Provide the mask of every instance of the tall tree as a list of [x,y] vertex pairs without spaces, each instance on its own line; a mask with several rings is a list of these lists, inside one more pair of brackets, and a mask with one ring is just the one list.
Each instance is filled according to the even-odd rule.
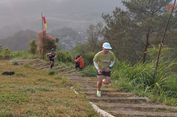
[[88,42],[89,50],[90,48],[92,52],[97,51],[99,48],[99,36],[102,35],[103,25],[102,23],[98,23],[97,25],[90,25],[87,31],[88,38]]
[[36,54],[37,50],[37,47],[35,39],[34,41],[33,39],[30,43],[30,50],[29,48],[30,53],[35,54]]
[[163,32],[164,22],[164,21],[168,17],[164,17],[168,14],[165,9],[164,11],[166,5],[171,1],[161,0],[124,0],[122,1],[127,10],[124,10],[117,8],[113,11],[112,15],[103,15],[103,18],[106,24],[105,29],[105,36],[107,36],[109,40],[116,49],[117,52],[116,52],[119,57],[123,59],[127,59],[133,61],[141,60],[145,63],[147,56],[147,52],[148,48],[152,43],[155,40],[159,40],[159,36],[161,36],[161,32]]

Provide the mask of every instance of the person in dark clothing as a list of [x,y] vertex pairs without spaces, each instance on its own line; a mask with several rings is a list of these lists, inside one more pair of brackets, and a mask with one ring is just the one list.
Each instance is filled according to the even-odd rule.
[[47,53],[47,56],[50,62],[50,69],[52,69],[54,65],[56,54],[54,48],[53,50],[52,48],[50,53]]
[[77,60],[80,56],[81,55],[77,55],[74,60],[75,62],[75,69],[79,69],[80,67],[79,62]]

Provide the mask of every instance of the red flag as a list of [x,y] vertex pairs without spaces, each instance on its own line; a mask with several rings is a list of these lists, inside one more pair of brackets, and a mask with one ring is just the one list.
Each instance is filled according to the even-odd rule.
[[42,21],[43,27],[43,31],[46,31],[47,29],[47,21],[45,16],[42,16]]

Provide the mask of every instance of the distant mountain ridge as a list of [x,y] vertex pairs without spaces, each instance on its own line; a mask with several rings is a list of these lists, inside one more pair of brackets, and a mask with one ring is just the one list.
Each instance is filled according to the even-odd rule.
[[78,32],[74,30],[71,28],[66,27],[64,28],[51,31],[51,34],[56,37],[60,39],[59,43],[59,47],[66,50],[69,50],[75,47],[77,43],[82,43],[86,41],[85,33],[83,32]]
[[14,35],[7,38],[3,39],[0,40],[0,44],[5,48],[8,48],[12,50],[27,50],[29,47],[30,40],[31,41],[35,39],[36,39],[37,35],[35,31],[29,30],[22,30],[24,31],[20,31],[14,34]]
[[[65,50],[69,50],[75,47],[77,43],[82,43],[86,41],[85,33],[83,32],[78,32],[70,28],[64,27],[66,28],[57,29],[50,32],[48,33],[57,38],[59,38],[59,42],[58,47],[63,49]],[[8,48],[12,50],[28,50],[29,48],[29,43],[33,40],[37,39],[37,32],[30,30],[23,30],[16,33],[12,36],[8,37],[4,39],[0,39],[0,46],[1,44],[4,48]]]

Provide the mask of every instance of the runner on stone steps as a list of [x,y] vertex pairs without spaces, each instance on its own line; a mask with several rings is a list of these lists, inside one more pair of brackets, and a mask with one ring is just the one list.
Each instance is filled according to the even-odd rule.
[[103,43],[102,47],[102,51],[98,52],[94,57],[93,61],[94,65],[97,70],[97,91],[96,95],[99,97],[101,97],[101,91],[102,83],[105,84],[107,84],[111,83],[111,78],[110,80],[111,73],[111,69],[113,66],[115,62],[115,58],[116,60],[114,53],[111,51],[109,51],[113,49],[112,48],[110,44],[111,43],[106,42],[104,43]]

